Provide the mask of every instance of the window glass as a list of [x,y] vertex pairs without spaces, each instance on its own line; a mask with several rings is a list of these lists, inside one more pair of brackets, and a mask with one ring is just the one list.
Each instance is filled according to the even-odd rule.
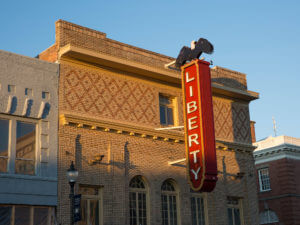
[[228,213],[228,219],[229,221],[228,220],[229,225],[235,225],[233,223],[232,210],[233,209],[229,208],[227,209]]
[[160,123],[163,125],[174,125],[174,107],[172,97],[165,96],[160,94],[159,96],[160,118]]
[[12,213],[12,207],[10,206],[0,206],[0,224],[3,225],[10,225]]
[[79,190],[80,195],[81,193],[81,221],[78,222],[79,225],[100,225],[101,219],[101,214],[100,216],[101,208],[101,204],[100,200],[101,200],[100,192],[100,188],[97,186],[90,186],[80,185]]
[[171,180],[167,180],[162,184],[161,188],[162,192],[161,198],[162,210],[162,224],[165,225],[177,225],[177,216],[178,218],[177,211],[177,202],[176,198],[177,194],[175,190],[175,188],[172,181]]
[[270,183],[269,172],[268,168],[264,168],[259,170],[258,169],[259,177],[260,191],[266,191],[271,190]]
[[174,125],[173,114],[173,108],[167,108],[167,115],[168,121],[168,125]]
[[130,185],[129,201],[130,221],[130,225],[146,225],[147,223],[147,210],[146,197],[146,193],[145,184],[141,176],[135,176],[130,182],[129,187]]
[[0,119],[0,172],[7,172],[7,167],[8,153],[8,149],[9,131],[9,121],[7,120]]
[[241,224],[240,221],[240,213],[239,209],[234,209],[234,215],[235,221],[235,225],[240,225]]
[[192,197],[191,198],[191,203],[192,221],[192,225],[205,225],[204,208],[204,202],[202,197],[200,196],[196,196],[196,195]]
[[35,160],[36,132],[36,125],[31,123],[27,123],[19,121],[17,121],[16,149],[16,153],[15,172],[21,174],[25,174],[34,175],[35,171]]
[[241,208],[240,210],[241,204],[241,199],[240,199],[236,197],[227,197],[227,201],[228,223],[230,225],[241,225]]
[[99,207],[98,200],[90,200],[89,205],[90,203],[90,207],[89,220],[91,225],[99,225]]
[[48,220],[48,208],[36,207],[34,209],[34,225],[42,225],[47,224]]
[[30,225],[30,208],[25,206],[16,206],[15,209],[15,225]]

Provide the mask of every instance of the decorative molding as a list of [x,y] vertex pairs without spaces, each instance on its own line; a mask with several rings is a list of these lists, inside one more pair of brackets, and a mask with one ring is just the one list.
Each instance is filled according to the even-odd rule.
[[105,120],[98,119],[94,119],[83,117],[75,116],[68,114],[61,114],[60,117],[60,125],[69,125],[73,124],[77,127],[84,127],[92,129],[100,130],[108,132],[113,132],[119,134],[127,134],[131,136],[139,136],[143,138],[149,137],[155,139],[153,140],[160,139],[166,141],[172,141],[178,143],[183,143],[184,141],[183,133],[178,131],[157,131],[153,128],[139,126],[131,125]]
[[268,149],[264,150],[254,151],[255,165],[260,164],[268,162],[282,159],[287,158],[289,159],[300,160],[300,147],[296,146],[292,146],[285,145],[287,146],[278,146],[282,148],[276,148]]
[[[150,138],[154,140],[159,140],[167,142],[181,143],[185,143],[183,131],[167,130],[155,130],[155,128],[139,126],[127,124],[111,121],[100,119],[95,119],[77,116],[72,115],[68,114],[60,114],[60,122],[61,126],[72,125],[76,127],[80,124],[83,125],[79,127],[90,129],[107,132],[110,132],[122,135],[129,135],[142,138]],[[252,153],[255,148],[256,147],[250,144],[240,143],[234,143],[218,140],[216,140],[216,149],[226,151],[232,151],[248,153],[252,154]]]

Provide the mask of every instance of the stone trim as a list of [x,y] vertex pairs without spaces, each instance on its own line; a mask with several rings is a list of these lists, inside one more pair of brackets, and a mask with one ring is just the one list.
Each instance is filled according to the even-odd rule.
[[[142,138],[150,138],[154,140],[158,140],[162,141],[179,143],[181,144],[185,143],[183,131],[174,131],[156,130],[151,127],[146,127],[127,124],[100,119],[93,119],[85,117],[70,115],[72,114],[60,114],[60,125],[64,126],[68,125],[71,126],[75,126],[79,128],[83,128],[100,131],[139,137]],[[249,144],[239,143],[232,143],[219,140],[216,140],[216,149],[226,151],[234,151],[244,153],[252,153],[255,148],[255,146]]]

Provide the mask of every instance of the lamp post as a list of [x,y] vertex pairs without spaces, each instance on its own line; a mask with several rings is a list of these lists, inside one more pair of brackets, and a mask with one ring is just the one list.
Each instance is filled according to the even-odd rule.
[[70,167],[67,171],[67,177],[69,182],[70,188],[70,193],[69,197],[71,202],[70,209],[70,224],[73,225],[74,225],[74,186],[76,182],[76,180],[78,176],[78,172],[75,168],[72,160]]

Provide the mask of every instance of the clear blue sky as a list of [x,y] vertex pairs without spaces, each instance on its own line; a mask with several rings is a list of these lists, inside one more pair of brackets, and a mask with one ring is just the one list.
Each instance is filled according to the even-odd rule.
[[176,57],[181,47],[200,37],[205,37],[215,45],[215,53],[205,59],[212,59],[215,65],[246,73],[248,81],[248,89],[260,93],[260,99],[250,103],[250,119],[256,121],[257,140],[273,134],[272,116],[276,118],[278,135],[285,135],[299,137],[300,123],[299,115],[300,111],[300,73],[298,67],[300,59],[300,1],[280,1],[273,0],[255,1],[229,1],[201,1],[153,0],[149,1],[137,0],[120,0],[110,1],[106,0],[84,1],[55,0],[47,1],[0,1],[0,25],[1,29],[0,42],[0,49],[34,57],[55,42],[55,20],[62,19],[107,33],[107,37],[122,42],[174,57]]

